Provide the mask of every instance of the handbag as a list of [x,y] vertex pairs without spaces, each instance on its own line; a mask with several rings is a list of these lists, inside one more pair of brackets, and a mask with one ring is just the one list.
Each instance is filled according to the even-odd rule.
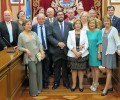
[[41,53],[39,51],[36,55],[37,58],[39,62],[42,60],[41,57]]

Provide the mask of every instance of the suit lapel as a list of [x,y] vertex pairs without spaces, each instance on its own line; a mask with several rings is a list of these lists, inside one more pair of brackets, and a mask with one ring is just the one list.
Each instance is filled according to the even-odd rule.
[[62,36],[60,29],[58,22],[57,20],[55,27],[56,25],[56,29],[58,33],[57,33],[61,39],[63,39]]
[[34,29],[34,30],[38,36],[38,27],[37,29],[38,25],[37,27],[38,24],[37,24]]
[[3,25],[4,30],[7,32],[8,36],[9,34],[8,29],[6,24],[4,20]]
[[68,35],[68,25],[65,21],[64,24],[64,37],[65,41]]
[[113,15],[112,21],[113,25],[115,23],[116,19],[115,15],[114,17]]

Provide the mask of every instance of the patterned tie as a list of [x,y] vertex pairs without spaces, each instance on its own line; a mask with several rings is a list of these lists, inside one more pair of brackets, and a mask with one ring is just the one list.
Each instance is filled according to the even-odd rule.
[[64,31],[62,23],[60,23],[61,27],[61,29],[60,29],[62,37],[64,38]]
[[43,33],[42,26],[40,26],[41,28],[41,34],[42,44],[45,51],[46,49],[46,47],[44,38]]
[[11,24],[9,23],[7,23],[8,33],[9,31],[10,43],[14,42],[13,41],[13,37]]

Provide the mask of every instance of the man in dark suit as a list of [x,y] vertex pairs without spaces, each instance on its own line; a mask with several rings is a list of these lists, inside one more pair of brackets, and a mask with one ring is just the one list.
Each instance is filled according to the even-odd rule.
[[71,30],[72,29],[71,24],[72,23],[66,22],[64,20],[64,15],[63,11],[59,10],[59,12],[58,10],[56,14],[57,16],[57,20],[54,22],[49,26],[49,30],[48,39],[51,44],[50,47],[50,51],[53,56],[52,59],[53,57],[54,65],[54,83],[52,88],[53,90],[57,88],[59,86],[61,75],[61,69],[62,71],[63,85],[67,88],[69,88],[70,85],[68,77],[67,68],[67,55],[68,49],[66,45],[67,43],[67,39],[69,30]]
[[115,29],[116,27],[119,33],[120,36],[120,18],[118,18],[118,17],[114,15],[115,9],[115,7],[113,6],[108,6],[107,8],[107,12],[110,17],[112,21],[112,25],[113,27],[114,25]]
[[40,43],[42,43],[43,47],[43,48],[45,52],[46,57],[45,58],[42,62],[43,76],[43,88],[48,88],[49,78],[49,64],[50,60],[49,62],[49,58],[48,54],[49,56],[48,47],[47,35],[48,31],[48,26],[44,24],[45,22],[45,15],[41,13],[37,15],[37,18],[38,24],[32,26],[32,31],[36,32],[38,36]]
[[1,45],[0,46],[0,50],[2,50],[8,47],[13,46],[14,46],[15,49],[17,47],[18,37],[19,33],[20,33],[19,29],[18,24],[12,21],[11,20],[11,16],[10,12],[6,10],[5,12],[4,10],[4,21],[0,22],[0,39]]
[[[54,16],[54,9],[51,7],[49,7],[46,12],[47,16],[47,18],[45,22],[45,24],[49,26],[51,24],[56,21],[56,18]],[[49,53],[50,62],[50,66],[49,75],[52,75],[53,73],[53,64],[52,55],[53,54]],[[48,44],[50,44],[49,42]]]
[[48,25],[56,21],[56,18],[54,16],[54,9],[50,7],[49,7],[46,12],[47,16],[47,18],[45,22],[46,25]]

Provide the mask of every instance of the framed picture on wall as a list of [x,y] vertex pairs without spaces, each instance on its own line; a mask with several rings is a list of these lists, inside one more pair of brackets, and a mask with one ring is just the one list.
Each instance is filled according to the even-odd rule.
[[[10,0],[11,4],[19,4],[19,1],[19,0]],[[22,5],[24,2],[24,0],[21,0],[20,4],[21,3]]]
[[120,0],[110,0],[110,3],[113,4],[119,4],[120,2]]

